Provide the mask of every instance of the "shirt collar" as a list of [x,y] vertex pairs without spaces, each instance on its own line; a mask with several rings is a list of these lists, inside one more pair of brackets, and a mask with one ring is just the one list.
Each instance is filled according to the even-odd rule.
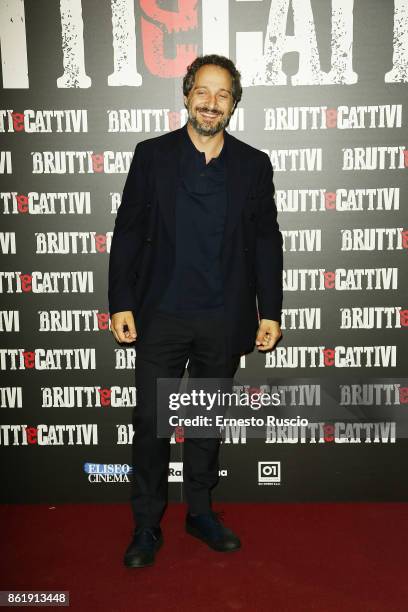
[[[183,141],[185,148],[186,152],[190,153],[190,155],[197,155],[201,157],[205,154],[199,151],[194,144],[191,139],[188,132],[187,127],[187,123],[182,127],[183,133]],[[212,163],[216,163],[219,162],[224,161],[226,155],[227,147],[227,139],[224,131],[224,141],[222,149],[220,153],[217,158],[212,158]]]

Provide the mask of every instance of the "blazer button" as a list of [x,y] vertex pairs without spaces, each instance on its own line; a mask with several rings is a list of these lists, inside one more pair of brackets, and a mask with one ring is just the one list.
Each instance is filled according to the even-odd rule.
[[151,244],[152,240],[152,239],[153,238],[149,237],[147,238],[146,239],[146,243]]
[[248,252],[249,250],[248,246],[247,248],[246,246],[244,249],[244,252]]
[[150,209],[151,208],[151,204],[149,203],[147,203],[146,206],[146,208]]

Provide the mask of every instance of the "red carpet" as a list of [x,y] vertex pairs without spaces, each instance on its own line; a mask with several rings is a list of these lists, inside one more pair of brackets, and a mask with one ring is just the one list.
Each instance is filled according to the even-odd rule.
[[225,524],[237,531],[243,542],[243,550],[228,554],[216,553],[183,532],[184,505],[170,504],[162,524],[165,541],[154,567],[130,570],[122,566],[122,557],[131,535],[131,514],[129,505],[1,506],[0,511],[2,552],[1,590],[69,590],[72,610],[103,611],[214,611],[337,612],[408,612],[407,552],[408,548],[407,503],[313,503],[307,504],[216,504],[214,510],[224,510]]

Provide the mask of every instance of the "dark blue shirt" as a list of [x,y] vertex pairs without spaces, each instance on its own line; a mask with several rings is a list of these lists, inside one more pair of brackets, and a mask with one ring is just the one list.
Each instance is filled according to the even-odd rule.
[[225,156],[226,156],[226,138],[220,155],[206,163],[205,153],[197,150],[188,133],[186,124],[183,128],[182,141],[181,180],[176,199],[176,242],[175,265],[170,283],[159,306],[159,310],[184,315],[203,314],[223,310],[223,289],[220,254],[225,223],[227,201]]

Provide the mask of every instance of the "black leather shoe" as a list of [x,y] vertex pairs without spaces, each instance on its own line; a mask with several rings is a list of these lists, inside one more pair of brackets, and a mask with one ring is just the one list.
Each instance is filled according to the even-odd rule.
[[124,560],[125,567],[136,568],[150,566],[154,564],[156,552],[158,551],[163,543],[163,539],[161,529],[158,527],[141,527],[135,530],[133,538],[125,553]]
[[201,514],[193,516],[188,513],[186,517],[186,532],[191,535],[201,540],[214,550],[221,552],[230,552],[240,549],[241,543],[238,537],[229,529],[224,526],[220,521],[219,515],[222,514],[211,511],[206,514]]

